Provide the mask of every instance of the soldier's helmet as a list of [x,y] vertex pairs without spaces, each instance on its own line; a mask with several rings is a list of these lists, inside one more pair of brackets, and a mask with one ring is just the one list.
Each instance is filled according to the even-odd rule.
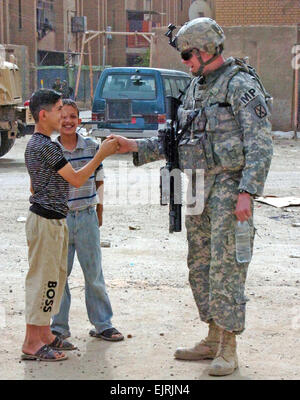
[[223,30],[213,19],[205,17],[200,17],[192,20],[186,23],[181,27],[176,36],[175,41],[177,50],[181,52],[188,49],[192,48],[196,48],[202,51],[204,51],[210,54],[215,54],[220,45],[222,45],[225,39],[225,35]]

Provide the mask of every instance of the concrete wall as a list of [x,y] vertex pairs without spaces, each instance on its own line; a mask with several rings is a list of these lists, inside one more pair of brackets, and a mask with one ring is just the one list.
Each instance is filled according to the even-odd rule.
[[[292,99],[293,93],[293,70],[291,65],[292,59],[292,48],[297,41],[297,25],[293,26],[262,26],[230,27],[224,28],[226,39],[224,56],[229,56],[242,57],[249,56],[249,63],[254,66],[261,77],[266,88],[274,98],[274,104],[272,117],[273,129],[287,131],[291,130]],[[155,67],[177,69],[187,72],[186,67],[181,63],[179,53],[167,44],[167,38],[163,35],[166,30],[160,29],[155,29],[156,35],[154,41],[152,59],[152,66]]]
[[293,71],[291,63],[292,61],[292,48],[297,42],[297,26],[253,26],[247,27],[234,27],[224,28],[227,38],[225,50],[225,56],[232,55],[238,57],[249,55],[249,64],[254,66],[261,77],[266,88],[274,98],[274,103],[272,121],[274,130],[291,130],[291,124],[292,103],[293,87]]

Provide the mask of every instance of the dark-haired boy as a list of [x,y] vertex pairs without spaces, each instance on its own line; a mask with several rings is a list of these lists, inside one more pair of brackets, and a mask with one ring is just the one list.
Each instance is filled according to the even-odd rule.
[[33,94],[30,100],[30,109],[35,121],[35,131],[27,145],[25,153],[25,161],[30,177],[31,196],[30,201],[31,205],[26,223],[26,235],[29,249],[28,253],[29,269],[25,282],[26,298],[26,334],[22,349],[22,359],[27,360],[60,361],[68,357],[59,350],[71,350],[75,348],[72,344],[52,334],[50,327],[50,317],[58,312],[66,280],[67,268],[68,232],[66,221],[68,210],[68,201],[69,183],[76,187],[80,187],[92,174],[104,158],[116,152],[118,146],[115,140],[105,141],[92,160],[76,172],[65,158],[59,145],[51,141],[50,137],[53,131],[59,131],[61,124],[62,99],[60,94],[50,89],[40,89]]
[[[102,224],[103,198],[97,195],[97,190],[103,193],[103,168],[102,163],[95,174],[80,188],[70,186],[69,195],[69,212],[67,218],[69,233],[68,264],[68,277],[71,273],[74,260],[75,250],[85,278],[85,299],[89,319],[94,328],[89,334],[109,341],[119,341],[124,339],[123,335],[112,326],[111,320],[113,313],[109,298],[107,294],[101,263],[100,235],[99,228]],[[80,123],[78,107],[74,101],[69,99],[63,99],[62,120],[60,134],[55,141],[60,145],[66,158],[76,170],[84,165],[92,158],[99,148],[98,143],[91,138],[82,136],[75,131]],[[53,317],[51,327],[52,333],[61,335],[65,339],[70,336],[69,317],[71,298],[68,282],[66,282],[59,313]]]

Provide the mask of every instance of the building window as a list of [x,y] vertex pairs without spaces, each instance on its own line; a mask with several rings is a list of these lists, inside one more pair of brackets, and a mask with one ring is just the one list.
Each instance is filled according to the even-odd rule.
[[39,40],[43,38],[45,36],[50,32],[55,30],[54,27],[55,20],[54,7],[54,0],[38,0],[37,3],[37,28],[38,36]]
[[21,31],[22,27],[22,0],[19,0],[18,5],[18,14],[19,28]]
[[150,11],[151,9],[152,3],[151,5],[152,1],[153,0],[145,0],[144,5],[144,10],[146,11]]

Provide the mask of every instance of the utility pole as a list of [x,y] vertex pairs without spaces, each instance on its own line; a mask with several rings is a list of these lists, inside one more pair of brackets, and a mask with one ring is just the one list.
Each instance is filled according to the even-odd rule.
[[3,6],[3,2],[0,2],[0,43],[4,43],[4,25]]
[[9,0],[5,0],[6,12],[6,43],[9,44],[10,42],[10,26],[9,9]]
[[[98,64],[101,65],[101,37],[99,36],[97,40],[98,48]],[[97,30],[99,31],[101,30],[100,23],[101,23],[100,18],[100,0],[98,0],[97,14],[98,18],[97,25]]]

